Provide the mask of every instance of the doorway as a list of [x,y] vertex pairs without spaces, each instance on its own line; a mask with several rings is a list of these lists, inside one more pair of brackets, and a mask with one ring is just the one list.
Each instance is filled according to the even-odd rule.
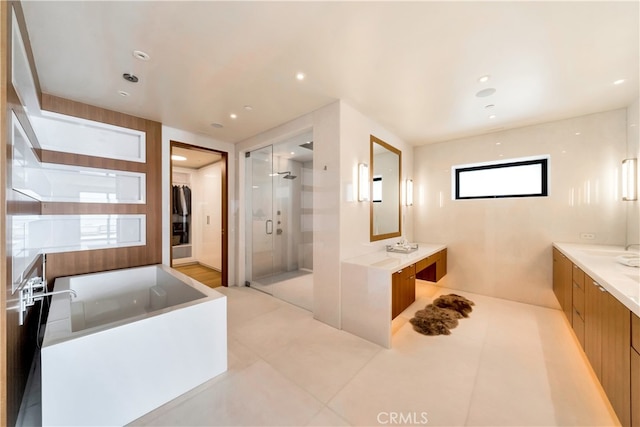
[[170,173],[171,179],[170,206],[171,211],[170,238],[170,260],[171,266],[198,281],[210,287],[228,286],[228,240],[227,236],[228,222],[227,153],[195,146],[181,142],[170,141],[171,163]]
[[246,280],[244,284],[311,311],[313,306],[313,134],[310,130],[304,133],[245,154],[245,159],[247,206],[245,220],[246,263],[245,268]]

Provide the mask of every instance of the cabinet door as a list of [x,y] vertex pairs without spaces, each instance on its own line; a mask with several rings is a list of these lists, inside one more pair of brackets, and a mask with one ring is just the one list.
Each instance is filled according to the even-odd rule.
[[402,302],[401,311],[403,311],[415,301],[415,264],[403,269],[402,294]]
[[592,367],[600,382],[602,383],[602,319],[605,308],[606,294],[604,290],[597,282],[587,275],[585,278],[585,326],[584,349]]
[[402,285],[402,269],[392,275],[392,300],[391,304],[392,314],[392,319],[398,316],[402,310],[400,309],[402,302],[401,303]]
[[630,359],[631,337],[631,320],[630,311],[614,297],[607,292],[604,304],[602,336],[602,386],[623,427],[631,425],[631,363]]
[[562,309],[571,324],[572,319],[572,262],[558,250],[553,247],[553,289],[555,294]]

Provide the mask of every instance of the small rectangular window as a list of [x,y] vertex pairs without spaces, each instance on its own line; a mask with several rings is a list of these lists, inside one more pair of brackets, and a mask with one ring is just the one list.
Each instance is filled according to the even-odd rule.
[[519,159],[470,165],[461,165],[452,167],[453,189],[454,199],[502,198],[513,197],[541,197],[548,196],[548,156],[543,157]]

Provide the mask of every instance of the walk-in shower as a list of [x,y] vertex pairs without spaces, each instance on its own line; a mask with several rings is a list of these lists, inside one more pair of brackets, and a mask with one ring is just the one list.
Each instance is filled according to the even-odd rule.
[[275,144],[245,154],[246,196],[246,208],[245,223],[246,247],[245,284],[312,311],[313,277],[313,138],[312,130]]

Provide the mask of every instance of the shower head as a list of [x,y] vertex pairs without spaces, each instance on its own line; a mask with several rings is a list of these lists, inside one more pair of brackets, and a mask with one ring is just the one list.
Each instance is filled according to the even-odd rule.
[[290,174],[292,173],[289,171],[285,171],[287,172],[277,172],[278,175],[284,175],[283,178],[286,179],[292,180],[298,177]]

